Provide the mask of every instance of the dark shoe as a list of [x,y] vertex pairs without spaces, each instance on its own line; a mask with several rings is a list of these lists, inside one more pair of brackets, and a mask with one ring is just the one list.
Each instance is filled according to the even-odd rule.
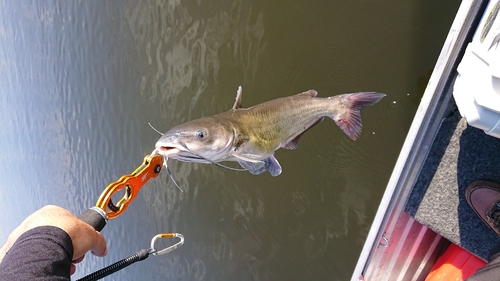
[[476,181],[469,185],[466,190],[466,200],[475,212],[483,221],[489,227],[498,235],[500,235],[500,184],[486,181]]

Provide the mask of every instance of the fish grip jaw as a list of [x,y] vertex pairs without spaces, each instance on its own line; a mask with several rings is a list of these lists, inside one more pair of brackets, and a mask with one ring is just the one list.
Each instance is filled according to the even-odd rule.
[[[144,159],[143,163],[135,170],[131,174],[122,176],[116,181],[109,184],[101,194],[97,201],[96,206],[105,212],[109,219],[112,219],[120,215],[127,209],[129,204],[135,199],[140,189],[150,178],[154,178],[158,176],[163,166],[163,157],[159,155],[147,155]],[[116,204],[112,202],[112,197],[123,190],[124,194],[121,199],[120,198]]]

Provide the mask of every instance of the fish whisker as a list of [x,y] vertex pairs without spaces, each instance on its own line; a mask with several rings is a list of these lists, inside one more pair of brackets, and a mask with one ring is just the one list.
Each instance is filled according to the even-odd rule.
[[164,166],[166,169],[168,175],[176,187],[182,192],[184,192],[183,190],[177,183],[173,177],[173,176],[167,164],[168,160],[168,159],[169,158],[164,156]]
[[[183,148],[186,151],[194,155],[194,157],[188,157],[194,159],[195,157],[199,159],[202,159],[206,161],[219,167],[227,169],[233,171],[248,171],[245,169],[235,168],[226,166],[215,162],[210,160],[191,150],[183,143],[179,143]],[[182,188],[178,185],[173,176],[169,168],[167,162],[168,164],[169,157],[165,156],[163,156],[163,165],[166,170],[168,175],[176,187],[182,192],[184,192]],[[159,153],[159,148],[155,148],[151,154],[152,155],[160,154]],[[160,132],[153,127],[150,123],[148,123],[152,129],[161,134],[161,132]]]
[[235,168],[227,166],[214,162],[210,161],[206,159],[204,159],[215,165],[219,167],[227,169],[233,171],[247,171],[247,169],[237,168]]
[[195,152],[190,150],[184,143],[180,143],[181,146],[187,151],[197,157],[217,166],[223,168],[233,171],[248,171],[245,169],[235,168],[223,165],[206,158],[199,154]]
[[[166,169],[168,175],[176,187],[182,192],[184,192],[183,190],[177,183],[173,177],[173,176],[167,164],[169,159],[167,156],[163,156],[163,165]],[[152,155],[157,155],[159,150],[157,147],[156,150],[155,148],[151,154]]]
[[148,124],[154,131],[155,131],[161,135],[163,135],[163,133],[162,133],[154,127],[152,125],[149,121]]

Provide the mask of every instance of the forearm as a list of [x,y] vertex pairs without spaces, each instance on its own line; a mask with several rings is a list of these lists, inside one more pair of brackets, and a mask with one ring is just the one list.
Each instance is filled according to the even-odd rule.
[[0,280],[70,280],[70,268],[73,255],[73,248],[70,236],[60,228],[52,226],[41,226],[30,230],[21,235],[9,250],[0,264]]

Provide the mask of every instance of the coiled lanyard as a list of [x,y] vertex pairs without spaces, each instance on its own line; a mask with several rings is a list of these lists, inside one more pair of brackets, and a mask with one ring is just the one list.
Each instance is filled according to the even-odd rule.
[[[145,259],[151,254],[157,256],[165,254],[174,250],[182,246],[184,242],[184,238],[182,234],[176,233],[168,233],[164,234],[159,234],[153,237],[151,241],[151,245],[149,249],[143,249],[115,263],[108,266],[77,280],[78,281],[91,281],[98,280],[118,271],[138,261],[141,261]],[[156,249],[155,246],[156,241],[161,238],[179,238],[180,240],[175,244],[160,250]]]

